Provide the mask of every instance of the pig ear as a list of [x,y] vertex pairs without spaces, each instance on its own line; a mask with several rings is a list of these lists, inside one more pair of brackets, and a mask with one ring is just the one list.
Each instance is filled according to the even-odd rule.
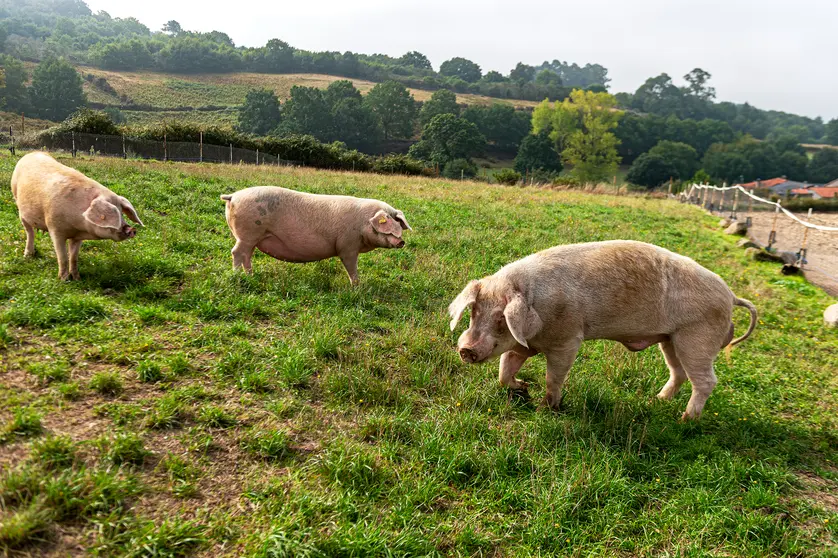
[[451,317],[450,328],[453,331],[461,319],[463,314],[467,308],[471,307],[475,303],[480,287],[479,281],[471,281],[459,295],[452,302],[449,306],[448,311]]
[[115,229],[120,230],[122,226],[122,221],[119,208],[107,201],[101,197],[97,197],[91,202],[90,206],[83,214],[85,219],[98,227]]
[[136,211],[130,202],[125,197],[118,196],[119,201],[122,207],[122,212],[131,220],[139,225],[144,227],[144,225],[138,216]]
[[399,222],[403,229],[408,230],[413,230],[411,226],[408,223],[402,211],[397,209],[396,214],[396,220]]
[[532,337],[540,331],[544,324],[536,312],[528,303],[520,292],[515,292],[504,310],[504,314],[509,330],[517,342],[525,347],[529,348],[527,339]]
[[393,235],[400,238],[402,235],[402,226],[384,210],[380,210],[369,220],[375,231],[384,234]]

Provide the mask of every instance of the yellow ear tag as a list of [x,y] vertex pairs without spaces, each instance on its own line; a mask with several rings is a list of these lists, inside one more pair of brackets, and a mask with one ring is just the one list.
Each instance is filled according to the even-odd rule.
[[384,217],[382,217],[379,221],[380,224],[382,224],[386,223],[387,219]]

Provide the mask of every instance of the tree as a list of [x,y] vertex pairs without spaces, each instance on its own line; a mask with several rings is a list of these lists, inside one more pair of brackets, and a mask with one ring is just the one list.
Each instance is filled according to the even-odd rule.
[[[685,180],[694,175],[699,168],[697,152],[694,148],[684,143],[663,140],[650,150],[649,154],[659,157],[668,163],[674,171],[670,176],[676,179]],[[650,185],[646,183],[638,183],[644,185]]]
[[480,66],[470,60],[460,57],[456,57],[442,63],[440,67],[439,73],[444,76],[453,77],[457,77],[469,83],[477,82],[481,78],[482,74]]
[[628,172],[626,178],[630,183],[649,188],[654,188],[659,186],[664,183],[677,174],[677,169],[675,165],[660,154],[648,152],[639,156],[634,162]]
[[175,37],[179,35],[183,32],[181,25],[175,20],[169,20],[162,28],[163,32]]
[[522,140],[529,134],[531,123],[530,115],[524,111],[518,111],[512,105],[497,103],[487,106],[469,106],[462,114],[463,118],[474,123],[487,140],[499,148],[512,151],[517,150]]
[[3,82],[0,86],[0,108],[14,112],[22,112],[28,109],[28,104],[26,85],[28,79],[28,75],[22,63],[18,60],[7,55],[0,55],[0,69],[2,69],[3,78]]
[[807,174],[809,160],[807,156],[793,151],[785,151],[778,156],[777,161],[778,174],[793,180],[801,181],[807,179],[808,173]]
[[448,114],[459,115],[459,107],[457,103],[456,94],[450,90],[442,89],[433,93],[430,99],[423,104],[419,114],[419,122],[423,127],[429,123],[434,116],[441,114]]
[[501,73],[494,70],[491,70],[484,75],[482,79],[487,83],[502,83],[508,80]]
[[683,77],[689,84],[687,88],[688,92],[692,95],[703,101],[712,101],[715,97],[716,93],[714,88],[707,86],[707,82],[713,76],[700,68],[696,68]]
[[753,169],[749,161],[741,154],[726,148],[726,146],[721,144],[716,144],[710,147],[704,157],[702,167],[714,179],[732,184],[738,182],[742,176],[746,181],[752,177]]
[[31,102],[37,114],[42,118],[55,121],[60,121],[87,103],[82,87],[82,78],[73,67],[65,59],[52,59],[43,60],[34,70],[30,96]]
[[432,66],[428,58],[420,52],[416,51],[411,51],[401,56],[398,60],[399,64],[423,70],[432,70]]
[[400,138],[407,138],[413,135],[414,121],[416,117],[416,102],[405,86],[395,81],[387,81],[378,84],[370,90],[365,99],[365,103],[379,118],[383,128],[385,139]]
[[535,80],[536,83],[547,86],[552,85],[558,86],[562,85],[562,81],[560,76],[555,72],[548,69],[544,69],[537,74]]
[[373,152],[378,148],[382,137],[381,123],[372,111],[360,98],[352,97],[344,97],[337,100],[332,107],[332,113],[334,132],[334,139],[344,142],[350,148],[366,152]]
[[613,132],[622,113],[616,110],[616,99],[608,93],[587,91],[576,89],[563,101],[552,105],[546,101],[539,105],[533,113],[532,126],[535,134],[546,132],[556,145],[557,152],[561,153],[563,163],[572,166],[571,175],[584,182],[596,182],[605,180],[615,172],[620,159],[617,150],[619,142]]
[[665,73],[658,76],[648,79],[638,88],[633,97],[633,103],[632,108],[646,112],[668,116],[677,113],[681,105],[682,91],[672,83],[672,78]]
[[481,154],[485,148],[486,141],[473,123],[451,114],[442,114],[434,117],[423,129],[420,141],[411,146],[409,154],[414,158],[442,166],[455,159],[469,159],[474,156]]
[[444,165],[442,172],[442,176],[450,179],[473,178],[478,172],[477,166],[469,159],[459,158],[450,161]]
[[247,93],[243,104],[239,109],[239,129],[244,132],[259,135],[265,135],[279,125],[281,116],[279,99],[273,91],[268,89],[254,89]]
[[830,148],[824,148],[815,153],[809,164],[808,173],[810,181],[816,183],[826,183],[838,179],[838,150]]
[[555,150],[553,142],[545,132],[540,134],[531,134],[526,136],[521,143],[515,160],[514,167],[516,171],[522,174],[536,170],[558,173],[563,169],[562,164],[558,154]]
[[838,117],[829,121],[826,125],[825,129],[827,142],[832,145],[838,146]]
[[531,82],[534,78],[535,74],[535,67],[519,62],[514,69],[510,71],[509,79],[521,85]]
[[342,100],[347,99],[355,99],[359,101],[363,98],[360,92],[350,80],[338,80],[329,84],[324,93],[324,99],[332,107]]
[[318,88],[299,86],[292,86],[290,98],[285,102],[282,121],[280,128],[282,132],[296,134],[309,134],[321,141],[330,141],[333,136],[334,128],[330,105],[325,99],[324,91]]

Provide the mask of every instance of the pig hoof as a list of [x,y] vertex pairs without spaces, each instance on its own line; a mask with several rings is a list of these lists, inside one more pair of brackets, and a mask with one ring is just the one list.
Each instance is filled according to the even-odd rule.
[[24,258],[31,259],[36,257],[37,253],[34,251],[30,252],[24,252]]
[[562,411],[565,407],[563,402],[565,397],[562,395],[556,402],[552,397],[546,396],[542,402],[542,406],[552,411],[557,413]]
[[508,396],[509,402],[514,403],[529,403],[532,399],[526,386],[525,387],[516,389],[510,388],[508,390]]

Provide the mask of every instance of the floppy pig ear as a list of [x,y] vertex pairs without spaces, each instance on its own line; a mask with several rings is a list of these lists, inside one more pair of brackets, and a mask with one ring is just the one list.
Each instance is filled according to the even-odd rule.
[[525,347],[529,348],[527,339],[532,337],[540,331],[543,326],[543,322],[535,311],[527,302],[524,297],[520,292],[516,292],[512,297],[504,310],[504,315],[509,329],[516,341]]
[[123,213],[134,222],[141,226],[145,227],[144,226],[137,213],[130,201],[123,197],[119,196],[118,198],[121,205]]
[[459,295],[452,302],[449,306],[448,311],[452,319],[450,323],[450,329],[453,331],[461,319],[465,309],[473,305],[480,287],[479,281],[471,281]]
[[407,221],[405,217],[403,212],[401,210],[397,210],[396,213],[396,219],[401,225],[403,229],[409,230],[413,230],[412,228]]
[[90,206],[83,214],[85,219],[95,225],[104,228],[121,229],[122,221],[119,208],[100,197],[97,197],[92,201]]
[[379,210],[370,221],[371,224],[376,231],[383,234],[393,235],[400,238],[402,234],[402,228],[396,220],[391,217],[388,213],[383,210]]

